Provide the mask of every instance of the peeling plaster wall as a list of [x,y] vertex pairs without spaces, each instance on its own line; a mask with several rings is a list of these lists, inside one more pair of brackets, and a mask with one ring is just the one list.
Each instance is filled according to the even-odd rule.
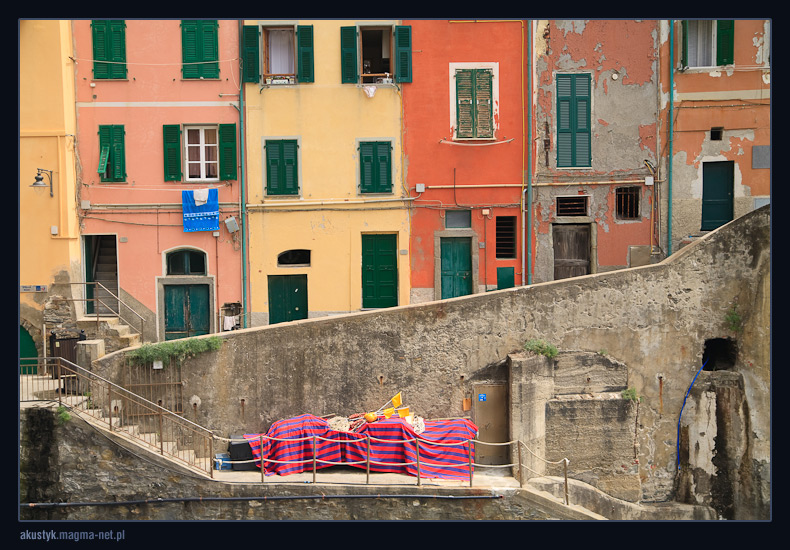
[[[732,161],[734,165],[733,214],[736,218],[770,201],[770,169],[753,163],[754,146],[770,146],[771,109],[770,104],[770,20],[739,20],[734,25],[734,63],[721,67],[686,68],[674,72],[672,95],[674,99],[672,154],[672,218],[673,250],[677,249],[685,238],[701,234],[703,188],[703,165],[709,162]],[[675,21],[675,61],[680,60],[682,39],[680,21]],[[669,78],[668,71],[664,77],[666,96],[662,96],[662,108],[668,107]],[[667,37],[664,43],[662,56],[668,64],[670,45]],[[722,128],[721,139],[713,139],[711,128]],[[662,37],[668,35],[669,26],[665,24],[666,34],[662,32]],[[668,120],[668,111],[661,118]]]
[[[541,21],[537,26],[535,41],[536,93],[535,121],[537,150],[534,195],[536,232],[534,281],[552,281],[554,259],[552,233],[552,223],[579,223],[592,224],[591,273],[630,266],[629,246],[649,247],[654,239],[651,229],[651,205],[655,198],[655,187],[644,184],[645,177],[651,175],[644,161],[658,165],[658,25],[656,21],[599,20],[587,21],[559,21]],[[589,168],[560,169],[556,165],[557,120],[556,105],[556,77],[557,73],[587,73],[591,75],[591,151],[592,163]],[[615,214],[615,189],[622,185],[634,185],[640,188],[639,212],[636,220],[620,220]],[[557,196],[586,195],[589,201],[587,216],[577,220],[558,220],[555,206]]]

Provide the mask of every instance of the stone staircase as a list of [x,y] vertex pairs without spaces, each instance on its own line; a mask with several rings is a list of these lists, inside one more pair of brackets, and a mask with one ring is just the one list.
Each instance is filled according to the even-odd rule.
[[130,423],[116,416],[111,417],[101,408],[91,408],[89,397],[77,395],[68,395],[62,397],[63,402],[82,419],[93,426],[112,436],[127,448],[136,452],[142,449],[149,453],[195,473],[205,476],[212,466],[210,457],[198,457],[196,451],[187,445],[166,437],[162,439],[159,432],[150,428],[146,428],[137,423]]
[[84,330],[89,339],[100,339],[105,341],[105,353],[109,353],[129,347],[138,345],[142,343],[142,335],[137,331],[122,321],[116,316],[99,316],[98,323],[96,317],[87,315],[77,321],[77,329]]

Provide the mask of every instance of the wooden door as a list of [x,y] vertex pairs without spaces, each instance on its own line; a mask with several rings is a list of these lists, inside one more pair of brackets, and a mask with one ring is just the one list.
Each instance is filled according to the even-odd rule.
[[392,307],[398,305],[397,287],[397,234],[371,234],[362,236],[362,308],[375,308]]
[[473,289],[471,251],[471,238],[465,237],[451,237],[449,238],[441,238],[440,248],[441,258],[441,298],[445,299],[472,294]]
[[197,284],[189,285],[165,285],[165,340],[169,340],[207,334],[210,330],[210,316],[209,289],[208,285]]
[[733,220],[734,164],[733,161],[703,162],[703,180],[701,230],[713,230]]
[[554,267],[554,280],[556,280],[590,274],[590,224],[554,224],[553,229]]
[[273,324],[308,318],[307,275],[269,275],[268,280],[269,314],[269,324]]

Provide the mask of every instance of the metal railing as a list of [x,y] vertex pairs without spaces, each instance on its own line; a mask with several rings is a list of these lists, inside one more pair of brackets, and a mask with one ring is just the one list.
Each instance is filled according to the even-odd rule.
[[[99,306],[103,306],[110,311],[111,315],[123,321],[133,330],[144,337],[144,318],[117,296],[99,282],[77,282],[65,284],[84,286],[86,290],[87,297],[87,289],[90,285],[93,289],[93,298],[58,298],[58,300],[73,302],[78,302],[93,303],[94,312],[91,314],[86,313],[85,316],[95,316],[96,320],[96,326],[98,331],[101,318],[100,310]],[[139,330],[128,320],[121,314],[122,307],[127,309],[138,318],[140,325]],[[112,299],[118,303],[117,311],[110,305],[97,296],[99,290],[105,291]]]
[[[421,465],[440,467],[445,464],[427,461],[420,458],[420,445],[433,447],[440,446],[467,448],[468,484],[472,488],[475,468],[515,468],[517,480],[522,488],[526,479],[524,470],[529,470],[539,477],[547,474],[529,468],[523,459],[522,448],[547,464],[562,464],[564,469],[564,504],[569,505],[569,493],[567,467],[569,462],[567,458],[556,461],[549,461],[536,455],[522,442],[518,440],[498,443],[486,442],[475,439],[470,439],[454,443],[442,443],[423,440],[418,438],[396,439],[382,439],[373,437],[368,434],[360,434],[359,440],[348,440],[330,439],[314,435],[297,438],[274,438],[261,433],[259,437],[261,449],[265,448],[265,440],[292,443],[302,441],[311,441],[311,457],[300,460],[279,460],[262,456],[261,483],[265,482],[266,469],[264,463],[285,464],[310,464],[312,471],[312,482],[316,483],[318,465],[329,466],[347,466],[364,467],[366,474],[366,485],[370,484],[371,465],[388,468],[413,466],[416,470],[416,484],[421,487]],[[366,443],[365,460],[353,461],[331,461],[318,459],[317,444],[318,440],[339,444],[357,444],[364,440]],[[371,441],[378,441],[388,444],[399,443],[403,444],[410,443],[414,445],[415,453],[415,460],[406,462],[382,461],[371,460]],[[473,461],[473,444],[493,446],[511,446],[511,454],[517,461],[505,464],[481,464]],[[215,461],[233,465],[261,461],[260,459],[242,460],[219,459],[215,457]],[[512,450],[512,445],[516,445],[515,453]]]
[[20,407],[27,402],[53,402],[74,412],[87,421],[101,425],[120,437],[128,439],[213,478],[212,458],[214,437],[211,431],[190,421],[167,409],[62,358],[51,357],[37,360],[35,364],[29,363],[25,368],[30,374],[20,374]]

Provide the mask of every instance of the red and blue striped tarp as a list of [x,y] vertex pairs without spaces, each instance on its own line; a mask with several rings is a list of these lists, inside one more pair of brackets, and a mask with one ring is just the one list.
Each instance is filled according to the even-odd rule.
[[474,462],[474,445],[468,441],[477,437],[477,427],[468,419],[425,421],[425,430],[418,435],[403,418],[395,417],[387,419],[382,416],[374,423],[366,423],[356,432],[337,431],[330,428],[327,420],[307,414],[274,423],[265,435],[261,449],[261,434],[243,434],[250,444],[256,464],[259,468],[263,457],[265,475],[285,475],[313,470],[313,445],[317,459],[316,468],[324,468],[339,464],[365,469],[369,443],[370,471],[418,475],[417,455],[419,451],[419,475],[425,478],[468,479],[470,455]]

